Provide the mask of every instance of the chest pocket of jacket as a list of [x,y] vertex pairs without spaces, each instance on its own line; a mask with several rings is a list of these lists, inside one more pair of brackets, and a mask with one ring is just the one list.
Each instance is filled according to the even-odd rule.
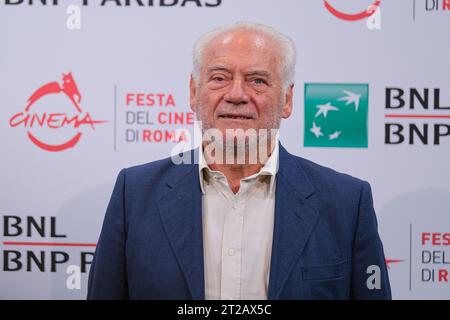
[[331,264],[310,266],[304,266],[301,270],[302,280],[331,280],[341,278],[345,276],[347,272],[347,262],[346,260],[335,264]]

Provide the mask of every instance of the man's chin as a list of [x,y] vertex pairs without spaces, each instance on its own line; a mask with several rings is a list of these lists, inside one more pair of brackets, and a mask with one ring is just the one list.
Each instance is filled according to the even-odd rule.
[[233,134],[239,134],[240,130],[245,132],[249,130],[252,131],[258,132],[259,128],[257,128],[249,124],[241,123],[232,123],[225,126],[218,126],[217,129],[221,131],[224,136],[228,134],[226,133]]

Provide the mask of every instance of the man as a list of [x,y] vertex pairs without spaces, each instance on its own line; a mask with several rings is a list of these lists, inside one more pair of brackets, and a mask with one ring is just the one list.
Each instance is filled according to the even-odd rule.
[[[382,245],[378,234],[370,187],[368,183],[289,154],[277,141],[277,131],[282,119],[290,116],[292,109],[295,62],[295,47],[289,38],[270,27],[251,23],[239,23],[228,27],[217,29],[200,38],[194,47],[194,66],[190,84],[190,104],[200,121],[204,137],[201,147],[188,153],[189,157],[199,158],[200,163],[178,163],[170,158],[122,170],[119,174],[106,214],[90,273],[88,298],[98,299],[391,299],[391,293]],[[256,148],[259,152],[255,160],[251,152]],[[251,136],[252,130],[258,134]]]

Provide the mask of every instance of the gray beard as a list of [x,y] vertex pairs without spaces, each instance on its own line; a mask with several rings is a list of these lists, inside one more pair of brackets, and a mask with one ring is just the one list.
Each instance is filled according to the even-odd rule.
[[261,129],[257,131],[250,129],[246,131],[243,130],[237,131],[232,130],[231,132],[227,130],[225,138],[220,131],[216,129],[209,131],[206,129],[203,130],[203,138],[204,146],[208,146],[208,155],[214,156],[212,161],[218,164],[251,164],[262,163],[267,160],[267,156],[273,149],[277,141],[278,129],[270,129],[272,130]]
[[[277,139],[279,129],[281,122],[281,108],[277,109],[272,115],[264,124],[264,128],[256,129],[256,137],[247,134],[233,134],[230,136],[226,131],[225,136],[222,133],[222,139],[211,139],[211,135],[208,134],[208,130],[218,130],[213,124],[202,120],[201,113],[202,107],[196,109],[201,111],[200,112],[196,112],[196,120],[201,122],[202,141],[212,145],[210,146],[215,150],[221,150],[224,161],[233,159],[235,164],[239,155],[243,155],[246,163],[252,154],[256,154],[259,159],[267,154],[267,147],[269,146],[272,151]],[[229,154],[233,157],[228,158]],[[245,130],[241,129],[245,133]]]

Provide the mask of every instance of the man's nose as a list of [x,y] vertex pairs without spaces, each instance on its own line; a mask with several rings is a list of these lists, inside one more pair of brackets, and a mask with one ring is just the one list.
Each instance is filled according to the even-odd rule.
[[237,80],[233,80],[232,86],[231,86],[229,91],[228,91],[224,97],[224,98],[228,103],[236,105],[245,104],[249,102],[250,98],[246,90],[244,81],[240,79],[235,79]]

